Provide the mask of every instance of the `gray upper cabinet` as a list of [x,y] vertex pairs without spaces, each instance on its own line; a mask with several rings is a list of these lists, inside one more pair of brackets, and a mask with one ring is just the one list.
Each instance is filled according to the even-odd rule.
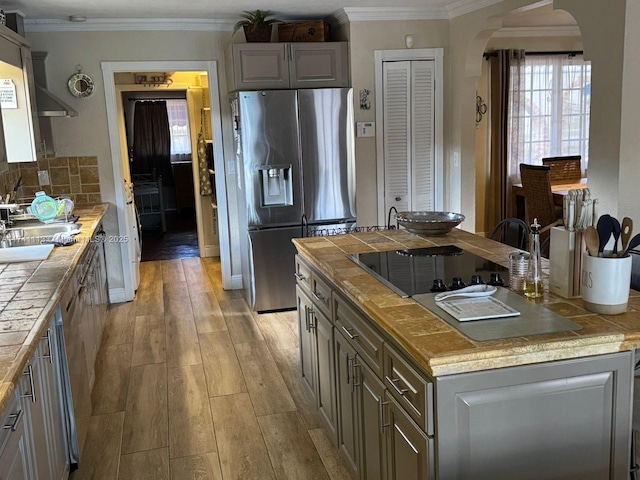
[[319,42],[315,43],[249,43],[232,45],[233,74],[230,90],[244,90],[345,87],[349,85],[348,48],[346,42]]

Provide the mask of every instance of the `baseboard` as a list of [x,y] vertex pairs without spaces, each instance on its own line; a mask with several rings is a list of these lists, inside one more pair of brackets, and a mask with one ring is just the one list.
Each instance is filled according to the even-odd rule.
[[242,275],[243,274],[235,274],[237,275],[232,275],[231,280],[231,284],[229,288],[226,289],[230,290],[238,290],[243,288]]
[[204,251],[204,257],[219,257],[220,255],[220,249],[219,245],[206,245]]
[[124,288],[112,288],[110,289],[109,290],[109,299],[110,303],[123,303],[131,300],[126,298]]

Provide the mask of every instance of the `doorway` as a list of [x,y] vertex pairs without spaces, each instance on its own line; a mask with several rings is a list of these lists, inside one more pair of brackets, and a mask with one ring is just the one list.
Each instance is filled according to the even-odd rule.
[[[158,62],[103,62],[102,67],[106,101],[107,113],[115,188],[115,201],[118,213],[118,225],[121,235],[126,235],[134,226],[129,212],[126,182],[130,182],[127,145],[121,94],[126,88],[117,83],[116,75],[135,72],[153,80],[160,76],[156,72],[181,72],[187,74],[206,75],[208,88],[205,96],[191,84],[185,84],[173,79],[171,85],[160,85],[165,91],[182,89],[187,91],[187,97],[192,96],[194,108],[190,108],[189,113],[191,119],[207,114],[206,120],[213,152],[214,164],[213,171],[224,172],[224,160],[222,142],[222,129],[216,61],[162,61]],[[213,256],[219,252],[221,258],[222,280],[224,288],[232,288],[231,268],[229,244],[228,217],[226,187],[223,174],[215,175],[212,179],[216,194],[216,201],[212,202],[200,196],[199,170],[195,166],[192,170],[194,180],[196,220],[198,225],[204,225],[206,221],[218,235],[219,247],[214,251],[210,248],[203,228],[198,228],[198,246],[200,256]],[[117,292],[115,301],[128,301],[133,299],[135,295],[139,253],[135,242],[121,242],[121,250],[124,288],[122,292]],[[132,90],[150,90],[148,86],[140,85]],[[196,99],[200,99],[200,108],[197,107]]]

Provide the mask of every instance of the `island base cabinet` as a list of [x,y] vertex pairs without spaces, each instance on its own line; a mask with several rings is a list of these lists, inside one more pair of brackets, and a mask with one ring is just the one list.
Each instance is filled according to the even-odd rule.
[[364,480],[382,480],[386,478],[385,472],[386,444],[384,431],[383,410],[387,404],[384,399],[385,393],[385,387],[372,371],[358,357],[356,366],[358,375],[357,381],[359,390],[359,410],[362,450],[361,474],[360,478]]
[[359,433],[358,424],[358,414],[354,367],[356,352],[346,339],[337,330],[334,337],[335,352],[336,390],[338,409],[338,447],[343,457],[353,472],[358,476],[360,471],[359,467],[360,461],[358,437]]
[[23,400],[16,396],[7,409],[7,412],[2,420],[2,430],[0,430],[0,477],[13,480],[26,480],[34,477],[32,471],[32,460],[30,457],[29,439],[26,427],[25,410],[23,404]]
[[493,480],[497,479],[542,480],[560,479],[567,480],[627,480],[629,476],[629,461],[632,364],[631,352],[622,353],[437,378],[437,409],[439,470],[439,480]]

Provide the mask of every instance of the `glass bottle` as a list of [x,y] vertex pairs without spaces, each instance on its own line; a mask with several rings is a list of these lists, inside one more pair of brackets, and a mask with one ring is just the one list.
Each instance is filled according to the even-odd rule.
[[540,246],[540,226],[538,223],[536,218],[531,226],[531,249],[524,291],[525,296],[531,299],[539,298],[543,296],[544,290],[542,279],[541,257]]

